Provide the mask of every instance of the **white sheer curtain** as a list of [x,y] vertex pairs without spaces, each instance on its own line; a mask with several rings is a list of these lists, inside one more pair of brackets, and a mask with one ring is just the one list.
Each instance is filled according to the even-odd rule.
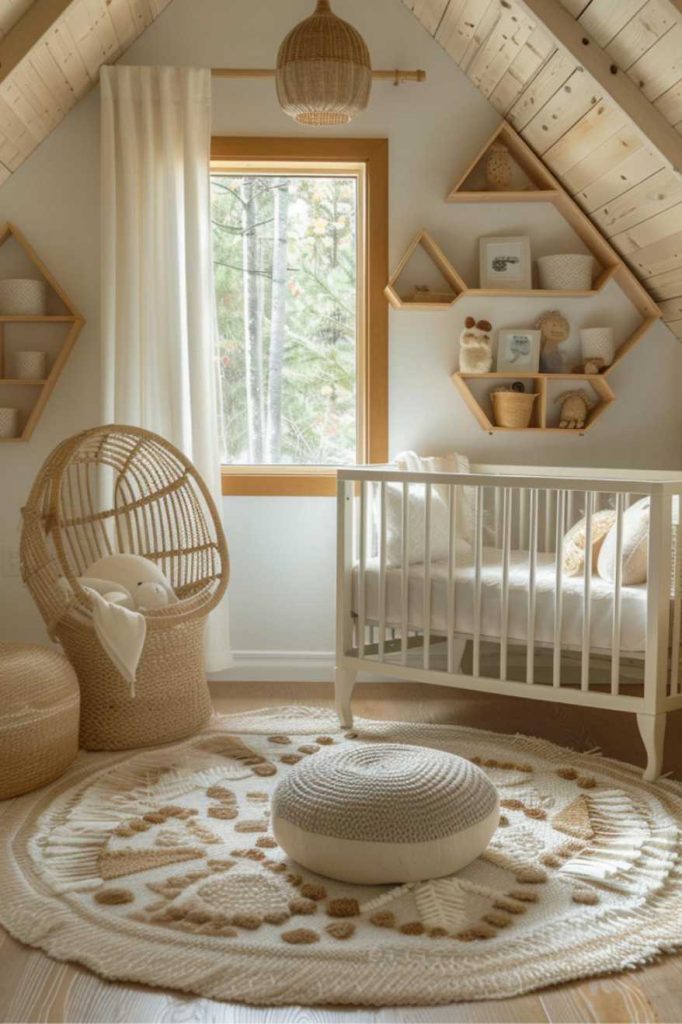
[[[102,257],[102,331],[104,406],[105,421],[142,426],[163,435],[190,457],[206,481],[220,507],[220,464],[214,346],[216,326],[211,240],[209,165],[211,124],[211,81],[209,69],[119,66],[102,68],[102,187],[101,191]],[[225,600],[209,619],[207,657],[208,671],[218,671],[231,665],[227,604]]]

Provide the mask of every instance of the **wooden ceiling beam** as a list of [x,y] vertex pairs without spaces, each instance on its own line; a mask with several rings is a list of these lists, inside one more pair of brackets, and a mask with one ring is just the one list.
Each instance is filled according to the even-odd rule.
[[74,0],[36,0],[7,34],[0,41],[0,83],[9,75],[71,5]]
[[584,68],[598,86],[602,98],[609,99],[623,110],[649,145],[653,144],[676,171],[682,171],[682,138],[628,76],[617,68],[609,54],[590,38],[581,24],[556,0],[514,0],[515,6],[540,22],[554,39],[559,47]]

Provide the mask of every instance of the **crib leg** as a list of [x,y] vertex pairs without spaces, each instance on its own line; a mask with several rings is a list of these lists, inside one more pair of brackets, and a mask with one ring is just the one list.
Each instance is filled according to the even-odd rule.
[[337,667],[335,673],[335,701],[337,714],[342,728],[350,728],[353,724],[353,717],[351,707],[351,699],[357,676],[357,672],[352,669],[342,669]]
[[655,781],[661,773],[663,761],[665,729],[667,717],[665,713],[655,715],[638,713],[637,718],[638,726],[647,756],[647,764],[643,775],[644,781]]

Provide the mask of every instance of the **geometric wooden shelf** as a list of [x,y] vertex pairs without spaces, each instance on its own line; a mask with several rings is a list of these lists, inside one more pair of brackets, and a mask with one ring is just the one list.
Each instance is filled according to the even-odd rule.
[[[466,285],[462,279],[433,238],[424,230],[419,232],[411,242],[383,291],[390,303],[397,309],[427,310],[429,311],[449,309],[458,298],[466,289]],[[396,283],[419,246],[431,260],[449,287],[447,291],[439,292],[419,291],[413,290],[409,295],[400,295]]]
[[[0,438],[0,443],[10,443],[29,439],[55,386],[85,321],[69,297],[16,226],[8,223],[0,231],[0,248],[11,238],[19,245],[33,266],[48,285],[48,308],[55,310],[44,315],[0,315],[0,406],[16,406],[20,408],[22,428],[20,435],[14,438]],[[60,326],[66,333],[58,347],[33,337],[29,340],[31,347],[46,351],[48,355],[49,372],[44,380],[30,380],[11,377],[11,348],[20,348],[21,342],[11,346],[5,328],[9,325],[30,325],[35,329],[47,325]]]
[[[521,430],[554,431],[581,436],[598,420],[616,397],[606,378],[661,316],[661,311],[628,267],[528,145],[506,122],[502,122],[445,197],[448,203],[516,203],[539,202],[550,203],[569,224],[600,266],[589,290],[509,289],[469,288],[435,241],[424,230],[413,242],[392,276],[386,289],[387,298],[396,309],[447,309],[465,297],[546,298],[584,299],[598,294],[610,280],[615,280],[642,318],[636,330],[618,348],[614,361],[603,373],[598,375],[497,373],[477,374],[453,373],[452,380],[481,427],[491,433],[513,429],[496,427],[472,390],[471,383],[476,380],[491,381],[525,379],[533,382],[532,389],[538,396],[531,426]],[[394,284],[418,244],[426,248],[452,287],[452,296],[440,303],[419,302],[410,297],[399,297]],[[596,401],[582,430],[568,430],[553,426],[549,386],[552,381],[565,382],[566,390],[588,384]],[[516,186],[501,192],[486,189],[483,168],[488,151],[495,142],[507,146],[514,168]],[[519,184],[520,173],[525,179]]]

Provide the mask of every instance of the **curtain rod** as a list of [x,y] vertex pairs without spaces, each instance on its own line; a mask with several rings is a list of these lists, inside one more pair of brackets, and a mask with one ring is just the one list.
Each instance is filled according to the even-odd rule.
[[[275,70],[264,68],[211,68],[212,77],[221,78],[271,78],[275,76]],[[411,70],[394,69],[396,70],[372,70],[373,79],[384,80],[391,80],[396,85],[403,81],[424,82],[427,73],[423,69]]]

